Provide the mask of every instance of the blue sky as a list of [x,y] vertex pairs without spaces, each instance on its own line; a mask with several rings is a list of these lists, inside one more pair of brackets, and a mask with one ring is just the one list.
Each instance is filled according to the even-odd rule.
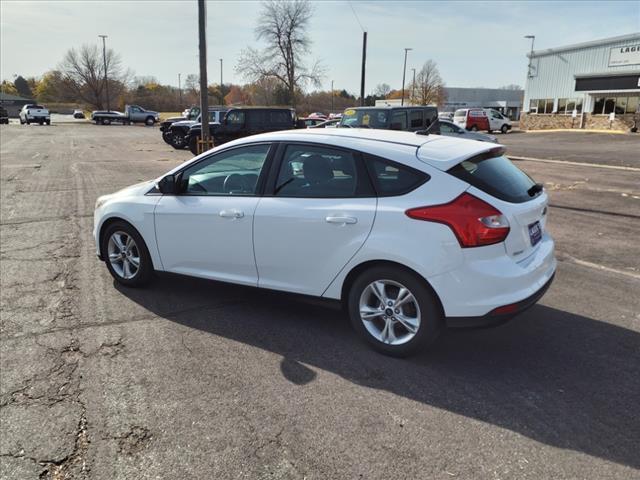
[[[536,50],[640,31],[640,1],[556,2],[482,2],[356,1],[350,2],[368,33],[368,42],[366,91],[370,93],[377,84],[384,82],[399,89],[402,79],[403,48],[410,47],[407,68],[407,77],[427,59],[435,60],[447,85],[454,87],[497,87],[513,83],[523,85],[530,42],[522,37],[527,34],[536,34]],[[48,1],[1,0],[0,5],[1,36],[0,77],[11,80],[14,74],[39,76],[59,63],[68,48],[86,43],[98,43],[97,34],[108,34],[108,46],[120,53],[124,64],[140,76],[154,76],[162,83],[177,85],[177,74],[198,73],[197,4],[195,0],[166,0],[106,1],[90,0]],[[319,59],[327,69],[322,87],[329,88],[332,79],[336,88],[359,92],[362,31],[347,1],[313,1],[314,14],[308,30],[314,46],[309,61]],[[260,9],[260,2],[238,1],[208,1],[208,72],[210,83],[220,81],[219,58],[224,58],[224,82],[244,82],[233,70],[241,50],[247,46],[259,47],[254,32]]]

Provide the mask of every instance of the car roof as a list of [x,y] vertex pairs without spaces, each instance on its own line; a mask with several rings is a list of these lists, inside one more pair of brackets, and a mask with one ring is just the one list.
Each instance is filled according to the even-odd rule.
[[497,145],[473,140],[455,138],[433,134],[429,135],[420,135],[413,132],[375,129],[340,128],[338,129],[305,129],[270,132],[240,139],[225,145],[238,145],[258,141],[291,141],[317,143],[324,143],[335,146],[340,146],[374,154],[378,151],[384,151],[388,152],[404,150],[413,152],[414,157],[441,170],[446,170],[466,159],[497,147]]
[[438,108],[434,106],[422,105],[404,106],[390,105],[383,105],[379,106],[361,106],[349,107],[344,110],[377,110],[384,109],[388,110],[397,109],[434,109]]

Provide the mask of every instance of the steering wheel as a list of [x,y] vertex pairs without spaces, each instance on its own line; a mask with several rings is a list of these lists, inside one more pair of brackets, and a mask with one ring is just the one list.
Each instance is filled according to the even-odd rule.
[[223,191],[226,193],[231,193],[235,190],[236,191],[245,191],[245,186],[244,176],[240,174],[234,173],[227,176],[224,181],[223,186]]

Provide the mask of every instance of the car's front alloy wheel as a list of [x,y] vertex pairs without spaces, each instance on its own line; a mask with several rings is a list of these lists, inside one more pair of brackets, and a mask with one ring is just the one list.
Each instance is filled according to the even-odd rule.
[[126,280],[133,279],[140,270],[140,250],[134,239],[126,233],[121,231],[117,231],[112,233],[109,239],[107,248],[108,254],[108,260],[117,275]]
[[151,259],[144,241],[140,235],[129,223],[118,221],[108,226],[102,237],[101,253],[112,276],[121,284],[135,287],[144,285],[150,280],[153,269]]
[[442,313],[436,298],[423,280],[413,273],[399,267],[389,266],[379,266],[366,271],[359,276],[352,285],[348,300],[349,312],[353,326],[360,335],[377,349],[383,353],[395,356],[406,356],[426,347],[437,338],[443,324]]

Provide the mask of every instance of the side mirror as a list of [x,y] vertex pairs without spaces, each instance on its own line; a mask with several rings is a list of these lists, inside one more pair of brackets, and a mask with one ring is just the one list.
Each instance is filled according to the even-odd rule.
[[159,180],[156,185],[159,191],[164,194],[174,195],[178,193],[178,183],[175,175],[167,175]]

